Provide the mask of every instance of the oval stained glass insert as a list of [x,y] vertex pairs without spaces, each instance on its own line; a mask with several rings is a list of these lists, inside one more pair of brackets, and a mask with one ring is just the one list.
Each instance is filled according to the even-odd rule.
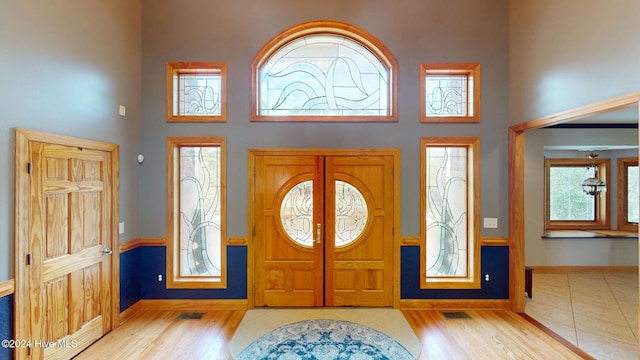
[[293,187],[284,197],[281,205],[280,214],[281,222],[285,232],[294,242],[305,247],[313,247],[313,180],[308,180],[300,183]]
[[335,186],[335,200],[336,204],[335,215],[335,234],[336,232],[335,243],[335,247],[344,247],[354,242],[363,232],[367,223],[368,217],[368,210],[365,198],[357,188],[347,182],[341,181],[336,181]]

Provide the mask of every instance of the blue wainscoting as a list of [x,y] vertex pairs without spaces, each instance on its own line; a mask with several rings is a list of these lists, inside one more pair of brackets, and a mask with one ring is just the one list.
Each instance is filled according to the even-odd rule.
[[120,312],[125,310],[140,300],[140,275],[139,254],[141,251],[142,247],[138,247],[120,254]]
[[[247,246],[227,246],[227,288],[221,289],[165,289],[166,271],[166,248],[162,246],[142,246],[120,254],[121,280],[121,312],[142,299],[247,299]],[[418,246],[402,246],[401,251],[401,299],[509,299],[509,248],[505,246],[483,246],[481,250],[481,275],[490,274],[490,282],[482,281],[480,289],[452,290],[420,289],[420,255]],[[164,281],[157,281],[159,273]]]
[[[481,250],[481,272],[482,280],[480,289],[458,290],[448,290],[420,289],[420,246],[403,246],[401,249],[401,299],[509,299],[509,248],[506,246],[483,246]],[[484,282],[484,276],[486,273],[490,274],[490,282]]]
[[[166,248],[162,246],[142,246],[121,254],[120,262],[121,272],[120,277],[121,287],[120,292],[121,312],[142,299],[247,299],[247,246],[227,246],[227,287],[223,289],[166,289]],[[162,275],[162,281],[158,281],[158,275]]]
[[[0,298],[0,341],[14,339],[14,295],[12,294]],[[13,349],[7,348],[0,346],[0,359],[14,359],[14,354]]]

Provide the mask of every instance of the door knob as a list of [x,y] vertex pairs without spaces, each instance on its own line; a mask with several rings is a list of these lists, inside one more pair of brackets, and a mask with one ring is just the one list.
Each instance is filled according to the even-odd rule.
[[102,250],[102,254],[104,255],[108,255],[112,254],[113,251],[111,249],[105,248]]
[[316,226],[316,240],[315,242],[319,244],[321,243],[321,224],[318,223]]

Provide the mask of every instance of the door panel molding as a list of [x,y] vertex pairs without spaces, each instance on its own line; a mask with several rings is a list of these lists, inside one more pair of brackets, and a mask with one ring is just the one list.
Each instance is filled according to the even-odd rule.
[[[45,236],[48,229],[44,226],[37,226],[31,219],[32,214],[43,218],[42,211],[46,205],[39,200],[39,195],[30,193],[32,177],[30,173],[39,158],[32,159],[32,148],[38,153],[38,146],[48,146],[47,155],[53,158],[65,156],[67,146],[82,151],[86,150],[88,160],[83,165],[76,161],[71,169],[56,169],[57,161],[53,161],[47,175],[52,179],[56,179],[56,172],[70,171],[76,174],[82,174],[88,181],[83,182],[84,190],[91,191],[101,191],[102,187],[111,193],[103,198],[102,209],[107,212],[106,221],[101,228],[100,235],[104,240],[104,246],[114,251],[104,263],[108,271],[96,272],[91,266],[80,273],[70,274],[68,279],[84,276],[83,281],[89,284],[94,281],[102,281],[107,285],[98,298],[84,299],[88,302],[100,301],[104,307],[98,321],[94,320],[84,324],[82,337],[94,337],[98,333],[103,334],[118,325],[119,307],[119,253],[118,249],[119,189],[119,146],[114,144],[18,128],[13,131],[15,148],[14,159],[14,223],[15,283],[15,339],[36,340],[31,334],[31,326],[37,318],[44,319],[44,309],[32,312],[32,302],[46,290],[32,284],[41,279],[48,269],[57,266],[54,271],[64,273],[64,268],[73,269],[79,264],[65,259],[47,260],[27,265],[28,260],[36,258],[28,255],[32,251],[42,251],[43,239],[29,239],[32,233],[39,237]],[[82,253],[72,256],[85,265],[97,263],[99,255],[91,254],[90,249],[99,252],[98,246],[78,240],[70,243],[86,248]],[[102,185],[94,188],[91,184],[92,174],[96,169],[92,162],[98,158],[104,162],[102,177]],[[32,343],[32,358],[41,358],[56,350],[52,348],[45,349]],[[47,181],[47,192],[56,196],[56,185],[65,186],[65,182]],[[28,358],[28,348],[18,348],[15,352],[16,359]],[[69,325],[71,329],[77,328],[81,319],[73,317]],[[56,286],[65,286],[64,281],[57,285],[48,286],[48,291],[57,292]],[[44,189],[42,180],[34,180],[39,188]],[[53,201],[52,206],[64,206],[64,202]],[[82,237],[86,234],[70,233],[73,238]],[[71,286],[69,294],[77,293],[78,289]],[[68,344],[76,338],[71,335],[66,338]],[[62,250],[56,248],[51,250],[50,255]],[[39,204],[37,209],[32,209],[31,203]],[[92,312],[90,303],[86,304],[87,311]],[[57,349],[57,355],[69,349]],[[48,278],[55,278],[54,274],[47,274]],[[86,211],[81,208],[76,208],[77,211]]]

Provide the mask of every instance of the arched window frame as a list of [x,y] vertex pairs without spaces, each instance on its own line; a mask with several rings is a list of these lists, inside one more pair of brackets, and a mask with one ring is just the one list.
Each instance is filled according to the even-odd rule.
[[[264,45],[258,52],[251,64],[251,121],[290,122],[397,122],[397,78],[398,68],[397,61],[384,44],[365,31],[349,24],[332,21],[313,21],[294,26],[277,35]],[[386,115],[382,116],[356,115],[346,116],[298,115],[292,116],[264,115],[260,113],[260,80],[259,75],[262,68],[269,59],[286,45],[302,37],[311,35],[336,35],[348,38],[368,49],[385,67],[389,74],[387,91],[389,108]]]

